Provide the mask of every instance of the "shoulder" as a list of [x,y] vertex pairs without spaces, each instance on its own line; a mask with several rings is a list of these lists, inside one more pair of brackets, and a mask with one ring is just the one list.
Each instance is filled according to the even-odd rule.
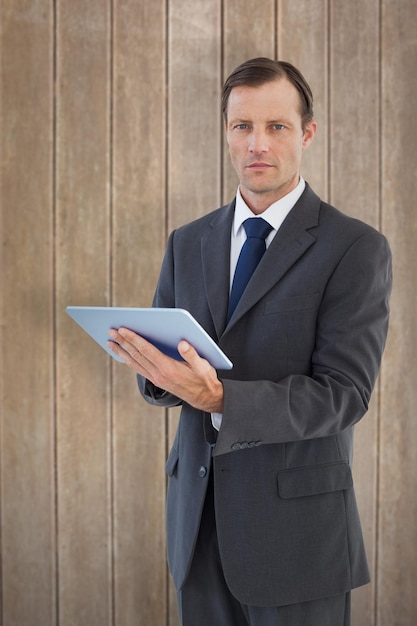
[[323,238],[335,245],[343,243],[348,244],[362,237],[378,242],[383,246],[389,246],[385,236],[375,227],[361,220],[346,213],[318,197],[311,188],[307,185],[304,194],[300,200],[304,200],[304,212],[312,209],[315,215],[313,228],[310,224],[311,231],[321,238]]
[[357,282],[358,278],[373,275],[375,280],[385,280],[390,290],[392,270],[392,256],[388,240],[382,233],[373,226],[361,220],[346,214],[328,203],[321,201],[317,227],[310,232],[314,233],[322,255],[340,271],[353,276],[353,280]]
[[367,233],[379,237],[384,237],[376,228],[361,220],[345,213],[331,205],[321,200],[320,215],[320,225],[339,230],[354,234],[363,234]]
[[373,226],[361,220],[344,213],[329,204],[322,202],[320,214],[321,234],[320,236],[330,242],[330,246],[335,246],[340,245],[340,251],[342,255],[353,255],[361,258],[363,264],[391,264],[391,252],[388,240],[382,233]]

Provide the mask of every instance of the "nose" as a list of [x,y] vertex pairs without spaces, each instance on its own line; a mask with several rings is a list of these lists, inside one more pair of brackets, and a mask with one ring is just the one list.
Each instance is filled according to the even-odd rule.
[[250,152],[254,154],[259,154],[267,152],[269,149],[269,145],[266,133],[261,130],[254,130],[251,134],[249,139],[249,143],[248,147]]

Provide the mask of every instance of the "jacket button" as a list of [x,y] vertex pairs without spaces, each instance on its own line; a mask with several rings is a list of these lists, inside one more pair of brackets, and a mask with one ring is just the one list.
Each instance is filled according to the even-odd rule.
[[202,478],[206,476],[207,472],[207,468],[205,466],[201,466],[199,469],[199,476]]

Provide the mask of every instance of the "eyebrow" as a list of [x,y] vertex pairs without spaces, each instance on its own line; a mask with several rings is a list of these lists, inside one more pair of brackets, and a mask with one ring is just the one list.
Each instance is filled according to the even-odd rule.
[[[276,119],[273,119],[265,121],[267,125],[282,124],[288,125],[288,126],[292,125],[292,123],[284,118],[280,118]],[[252,120],[238,117],[236,117],[229,120],[228,124],[232,125],[237,123],[240,124],[250,124],[254,122]]]

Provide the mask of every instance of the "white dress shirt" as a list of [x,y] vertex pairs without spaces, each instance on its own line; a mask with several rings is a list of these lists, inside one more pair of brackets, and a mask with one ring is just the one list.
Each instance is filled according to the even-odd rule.
[[[272,229],[265,241],[267,249],[268,248],[283,222],[302,194],[305,188],[305,181],[301,176],[298,185],[289,193],[282,198],[275,202],[259,216],[255,216],[254,214],[244,201],[238,188],[236,196],[236,203],[234,217],[231,232],[230,274],[230,290],[232,285],[234,274],[241,249],[247,237],[243,224],[246,219],[256,217],[261,217],[271,225]],[[222,413],[212,413],[211,416],[213,426],[216,430],[220,429],[222,418]]]

